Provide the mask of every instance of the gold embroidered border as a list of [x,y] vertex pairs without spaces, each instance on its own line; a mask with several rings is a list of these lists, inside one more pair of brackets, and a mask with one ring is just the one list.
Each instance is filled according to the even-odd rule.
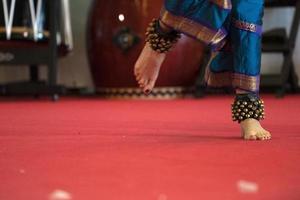
[[208,86],[215,87],[231,87],[232,85],[232,74],[230,72],[216,73],[211,72],[208,68],[206,71],[205,79]]
[[226,36],[222,30],[221,29],[217,31],[212,30],[205,26],[183,17],[178,16],[174,15],[168,11],[167,11],[164,7],[161,12],[161,16],[160,20],[165,24],[181,32],[185,33],[198,39],[202,41],[206,44],[216,44],[223,40]]
[[233,76],[233,81],[232,83],[233,87],[255,92],[259,90],[260,79],[259,76],[249,76],[242,74],[232,74]]
[[259,27],[258,25],[251,23],[249,23],[244,21],[236,20],[234,18],[234,24],[236,28],[252,32],[257,33],[259,33],[260,32]]
[[215,73],[211,71],[207,67],[205,78],[207,85],[213,87],[230,87],[237,88],[249,91],[257,92],[259,89],[259,77],[253,76],[249,76],[241,74],[237,74],[230,72]]
[[232,9],[232,4],[230,0],[211,0],[209,1],[219,6],[220,7],[224,8],[225,9]]

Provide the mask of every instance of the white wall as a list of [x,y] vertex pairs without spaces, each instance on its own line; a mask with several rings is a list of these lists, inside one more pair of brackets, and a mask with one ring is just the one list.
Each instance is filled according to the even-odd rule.
[[[280,26],[281,27],[286,27],[287,30],[290,31],[292,19],[293,18],[294,10],[291,8],[285,8],[281,9],[268,9],[265,11],[264,24],[264,30],[268,30],[272,28]],[[283,59],[281,55],[282,54],[263,54],[262,61],[262,73],[264,74],[275,73],[279,73],[281,68],[281,66]],[[300,29],[299,32],[296,44],[296,50],[294,56],[294,60],[297,74],[300,79],[300,56],[299,58],[300,52]]]
[[[93,89],[93,85],[91,79],[86,56],[85,41],[85,35],[87,15],[90,4],[93,0],[71,0],[72,20],[74,35],[75,48],[73,54],[59,61],[59,82],[67,86],[86,87]],[[274,10],[266,10],[265,17],[264,29],[268,30],[273,27],[280,25],[287,27],[289,30],[292,17],[293,10],[289,9],[278,9]],[[1,65],[0,70],[0,83],[7,82],[7,81],[24,80],[28,75],[26,68],[18,66],[2,67]],[[281,67],[282,57],[277,55],[270,55],[264,54],[262,61],[262,73],[278,73]],[[300,55],[300,37],[297,38],[297,46],[294,58],[297,72],[300,78],[300,57],[296,55]],[[43,69],[41,75],[45,78],[45,69]]]

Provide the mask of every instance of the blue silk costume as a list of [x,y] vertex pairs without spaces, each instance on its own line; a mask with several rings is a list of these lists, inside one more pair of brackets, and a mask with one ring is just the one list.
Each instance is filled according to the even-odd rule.
[[209,86],[216,87],[231,87],[257,93],[259,90],[259,86],[261,59],[261,41],[262,23],[264,0],[165,0],[164,6],[161,12],[160,20],[167,26],[201,41],[210,47],[212,51],[211,58],[206,70],[206,81]]

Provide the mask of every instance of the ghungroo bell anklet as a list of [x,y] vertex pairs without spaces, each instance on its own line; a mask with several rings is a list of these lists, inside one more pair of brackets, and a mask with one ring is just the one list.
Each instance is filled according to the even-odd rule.
[[146,42],[148,42],[153,50],[160,53],[164,53],[169,51],[172,47],[178,40],[180,37],[180,33],[174,30],[168,33],[163,32],[161,29],[158,19],[152,19],[154,20],[150,23],[146,33]]
[[257,95],[251,94],[241,94],[236,96],[234,103],[232,105],[232,117],[233,121],[238,121],[239,123],[247,119],[252,118],[258,120],[263,120],[265,117],[264,106],[264,102]]

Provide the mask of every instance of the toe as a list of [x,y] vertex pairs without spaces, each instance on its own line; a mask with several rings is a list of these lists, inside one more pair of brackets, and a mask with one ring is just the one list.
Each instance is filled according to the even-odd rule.
[[148,94],[152,91],[153,87],[154,87],[155,81],[151,80],[149,80],[144,89],[144,91],[147,95]]
[[136,64],[134,67],[134,71],[133,69],[135,75],[136,75],[140,74],[143,68],[140,66]]
[[271,133],[267,131],[266,134],[270,139],[271,137]]
[[256,133],[254,132],[248,132],[250,133],[246,133],[244,137],[245,140],[257,140],[258,139]]
[[140,75],[140,71],[139,70],[135,68],[134,71],[134,75],[136,76]]
[[151,92],[151,90],[149,89],[144,89],[143,92],[147,95],[149,95]]
[[135,76],[137,81],[141,80],[141,78],[142,78],[140,74],[138,74]]
[[257,136],[255,135],[249,135],[248,140],[257,140]]
[[260,141],[261,140],[270,140],[271,138],[271,134],[270,134],[267,132],[261,132],[259,133],[258,133]]
[[138,83],[141,88],[145,88],[143,87],[145,86],[142,80],[139,80]]
[[258,132],[256,135],[259,140],[265,140],[266,136],[266,135],[261,132]]
[[271,137],[271,135],[268,131],[262,130],[258,133],[259,138],[262,140],[269,140]]
[[270,140],[271,138],[271,134],[269,132],[265,132],[265,136],[266,140]]

